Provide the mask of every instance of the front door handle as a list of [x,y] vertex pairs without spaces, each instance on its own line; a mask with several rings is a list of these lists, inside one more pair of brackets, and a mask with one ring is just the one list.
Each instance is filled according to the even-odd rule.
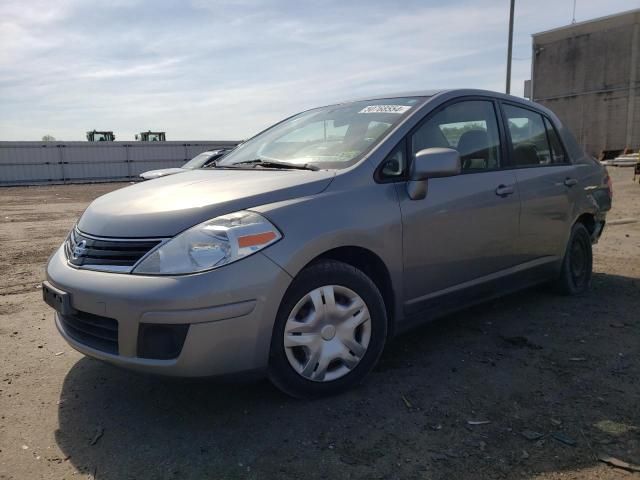
[[578,182],[578,180],[571,178],[566,178],[564,181],[564,185],[568,187],[570,187],[575,186]]
[[514,193],[514,187],[510,185],[506,185],[502,184],[496,188],[495,193],[497,195],[504,198],[505,197]]

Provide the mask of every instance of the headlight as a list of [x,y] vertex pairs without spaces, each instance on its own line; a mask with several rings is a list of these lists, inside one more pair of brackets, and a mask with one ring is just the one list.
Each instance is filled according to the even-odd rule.
[[247,211],[240,211],[234,213],[217,217],[188,229],[155,249],[134,268],[133,273],[159,275],[184,274],[200,272],[213,269],[233,262],[250,255],[278,241],[282,236],[275,226],[259,214]]

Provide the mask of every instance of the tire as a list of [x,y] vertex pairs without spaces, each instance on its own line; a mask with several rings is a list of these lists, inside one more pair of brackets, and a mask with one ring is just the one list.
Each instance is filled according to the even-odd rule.
[[560,293],[566,295],[577,295],[582,294],[589,290],[591,283],[593,262],[591,237],[586,227],[581,223],[576,223],[572,228],[571,234],[566,249],[562,265],[561,272],[554,285],[556,290]]
[[268,374],[272,383],[286,394],[299,398],[312,398],[336,394],[346,390],[361,382],[377,363],[385,345],[388,321],[383,297],[373,281],[361,271],[351,265],[333,260],[322,260],[303,269],[293,281],[282,300],[276,319],[272,336]]

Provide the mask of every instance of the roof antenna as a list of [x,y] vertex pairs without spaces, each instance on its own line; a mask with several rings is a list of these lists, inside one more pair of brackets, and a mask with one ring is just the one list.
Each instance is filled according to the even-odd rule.
[[577,0],[574,0],[573,3],[573,9],[572,24],[575,24],[576,22],[575,14],[576,12],[576,4]]

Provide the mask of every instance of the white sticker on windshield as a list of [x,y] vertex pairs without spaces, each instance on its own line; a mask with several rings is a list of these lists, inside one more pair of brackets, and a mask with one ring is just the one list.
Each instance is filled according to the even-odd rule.
[[373,105],[371,106],[367,106],[357,113],[395,113],[400,114],[404,113],[409,110],[412,106],[400,105]]

